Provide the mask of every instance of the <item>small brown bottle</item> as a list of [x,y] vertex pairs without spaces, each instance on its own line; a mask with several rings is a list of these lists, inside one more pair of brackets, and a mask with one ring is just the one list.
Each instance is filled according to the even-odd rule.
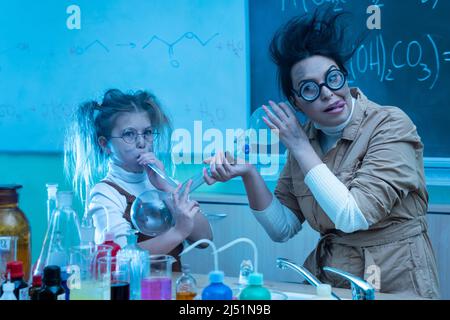
[[29,222],[22,210],[18,206],[18,189],[23,187],[20,185],[0,185],[0,245],[2,246],[2,250],[9,251],[16,250],[12,246],[16,242],[12,240],[17,236],[17,243],[16,260],[19,260],[23,262],[23,271],[26,277],[30,274],[31,252],[31,232]]
[[183,263],[182,268],[182,274],[176,281],[176,300],[194,300],[197,294],[197,284],[195,279],[190,272],[189,265]]

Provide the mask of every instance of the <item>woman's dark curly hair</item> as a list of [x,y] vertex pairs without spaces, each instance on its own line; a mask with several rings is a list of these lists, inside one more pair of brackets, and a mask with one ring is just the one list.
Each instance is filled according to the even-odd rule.
[[318,9],[311,15],[308,14],[292,18],[276,32],[271,42],[269,50],[273,61],[277,66],[278,72],[278,79],[279,85],[284,95],[291,101],[293,100],[291,73],[292,67],[301,60],[317,55],[323,56],[331,59],[335,61],[340,69],[346,72],[345,64],[349,61],[360,44],[363,40],[365,36],[361,36],[357,41],[357,45],[350,46],[346,41],[346,37],[349,33],[347,23],[341,23],[341,18],[348,14],[344,12],[338,13],[334,13],[331,7],[321,11]]

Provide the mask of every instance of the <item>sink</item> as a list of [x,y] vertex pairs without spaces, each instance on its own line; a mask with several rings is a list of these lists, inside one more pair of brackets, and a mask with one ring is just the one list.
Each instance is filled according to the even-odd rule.
[[[315,298],[318,297],[315,295],[303,293],[291,292],[283,292],[283,294],[287,296],[287,300],[323,300]],[[350,299],[344,298],[340,297],[341,300],[352,300]],[[333,298],[332,300],[338,300]]]
[[[315,298],[315,295],[307,294],[292,292],[284,292],[276,290],[270,290],[272,299],[270,300],[311,300]],[[239,295],[240,291],[237,287],[232,289],[233,293],[233,299],[237,300]]]
[[282,292],[287,296],[287,300],[311,300],[315,299],[316,296],[311,294],[307,294],[294,292]]

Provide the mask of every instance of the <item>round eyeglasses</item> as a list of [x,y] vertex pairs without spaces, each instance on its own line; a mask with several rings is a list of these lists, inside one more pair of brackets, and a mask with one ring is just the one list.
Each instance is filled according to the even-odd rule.
[[151,129],[147,129],[141,134],[138,133],[137,130],[133,129],[128,129],[123,132],[121,136],[115,136],[117,137],[112,136],[109,138],[119,138],[123,139],[123,141],[129,144],[131,144],[136,143],[139,136],[142,136],[144,140],[148,142],[152,142],[154,139],[159,133]]
[[325,83],[319,84],[312,80],[306,80],[302,82],[300,86],[298,91],[293,90],[296,95],[304,100],[309,102],[313,102],[318,99],[321,93],[322,87],[325,86],[332,91],[336,91],[340,89],[345,85],[347,78],[347,74],[340,70],[336,69],[332,69],[327,72],[325,76]]

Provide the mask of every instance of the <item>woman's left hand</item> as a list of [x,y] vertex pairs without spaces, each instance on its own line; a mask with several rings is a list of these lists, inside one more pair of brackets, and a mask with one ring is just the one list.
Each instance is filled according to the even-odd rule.
[[156,158],[155,154],[152,152],[146,152],[148,153],[143,153],[136,159],[139,165],[143,166],[148,176],[151,183],[159,190],[167,192],[172,192],[173,188],[150,168],[146,165],[153,164],[162,171],[165,172],[165,169],[163,164],[160,160]]
[[294,113],[291,109],[287,104],[282,102],[278,104],[274,103],[273,101],[269,101],[270,106],[272,107],[273,113],[264,105],[263,108],[267,115],[267,118],[263,116],[263,120],[270,129],[277,130],[279,131],[279,137],[281,142],[292,152],[298,148],[298,144],[304,142],[309,142],[309,140],[303,129],[297,119]]

